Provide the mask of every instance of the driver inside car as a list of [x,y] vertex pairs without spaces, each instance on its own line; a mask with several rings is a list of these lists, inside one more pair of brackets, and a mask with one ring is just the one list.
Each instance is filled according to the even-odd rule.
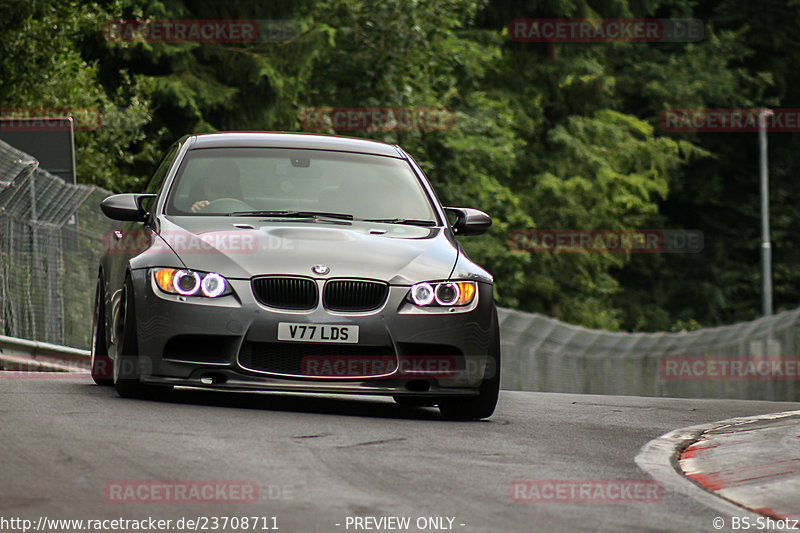
[[191,197],[196,199],[190,209],[193,213],[201,210],[216,200],[227,198],[242,200],[239,169],[235,163],[229,160],[220,159],[212,161],[208,166],[204,176],[194,188]]

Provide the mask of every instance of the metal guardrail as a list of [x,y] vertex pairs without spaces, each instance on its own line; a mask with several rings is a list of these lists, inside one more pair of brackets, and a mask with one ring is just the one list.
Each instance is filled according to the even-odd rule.
[[76,372],[85,373],[89,371],[90,358],[90,351],[48,343],[17,338],[0,335],[0,370],[13,371]]

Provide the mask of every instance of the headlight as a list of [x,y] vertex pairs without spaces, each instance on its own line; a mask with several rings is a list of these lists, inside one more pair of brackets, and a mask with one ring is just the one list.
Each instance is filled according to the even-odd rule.
[[423,306],[430,304],[435,299],[434,290],[430,283],[425,282],[413,285],[411,289],[411,296],[413,301],[416,305]]
[[227,284],[224,278],[220,275],[216,273],[210,273],[203,277],[201,284],[201,289],[204,295],[212,298],[221,295],[227,287]]
[[224,277],[216,273],[207,273],[183,269],[163,268],[152,269],[153,277],[157,286],[163,291],[170,294],[177,294],[185,296],[200,296],[214,298],[232,293],[231,289]]
[[463,306],[469,304],[473,300],[477,290],[476,283],[471,281],[458,281],[456,282],[447,281],[443,282],[426,282],[418,283],[412,286],[409,295],[411,301],[418,306],[440,306],[444,307],[457,306]]
[[193,271],[179,270],[174,274],[173,279],[172,287],[178,294],[185,295],[192,295],[196,294],[201,284],[201,280],[199,274]]

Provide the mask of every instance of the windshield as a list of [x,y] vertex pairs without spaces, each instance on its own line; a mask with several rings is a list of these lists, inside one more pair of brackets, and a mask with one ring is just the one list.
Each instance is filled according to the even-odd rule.
[[258,148],[213,148],[191,150],[182,163],[168,198],[166,213],[172,215],[193,215],[276,216],[310,212],[351,215],[354,219],[409,220],[437,221],[436,214],[426,193],[407,161],[393,157],[314,150]]

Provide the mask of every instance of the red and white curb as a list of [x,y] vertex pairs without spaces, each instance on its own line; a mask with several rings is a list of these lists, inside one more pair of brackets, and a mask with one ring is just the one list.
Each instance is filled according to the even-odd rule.
[[699,440],[683,450],[678,463],[685,474],[707,489],[722,497],[775,519],[800,519],[800,411],[751,418],[704,431]]
[[637,465],[663,485],[665,490],[680,493],[729,516],[747,517],[752,524],[765,515],[775,518],[800,518],[800,440],[800,410],[766,415],[734,418],[712,423],[677,429],[649,442],[640,450],[635,459]]

